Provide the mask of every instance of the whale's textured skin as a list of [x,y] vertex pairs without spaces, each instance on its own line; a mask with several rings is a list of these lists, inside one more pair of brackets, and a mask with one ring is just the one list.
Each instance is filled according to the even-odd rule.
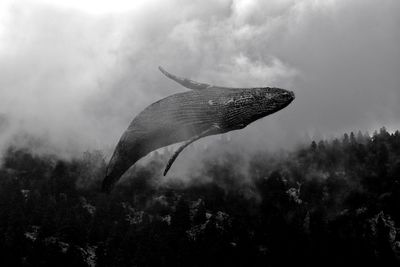
[[[176,143],[189,140],[174,156],[170,161],[165,172],[167,172],[178,153],[188,144],[200,138],[243,128],[252,122],[286,107],[294,98],[294,94],[283,89],[266,87],[262,88],[238,88],[216,87],[177,77],[161,69],[164,74],[185,86],[195,90],[171,95],[152,104],[146,108],[134,118],[128,128],[123,134],[116,147],[108,166],[102,189],[108,193],[121,176],[138,160],[156,149]],[[193,84],[200,88],[191,88]],[[190,81],[190,85],[184,83]]]

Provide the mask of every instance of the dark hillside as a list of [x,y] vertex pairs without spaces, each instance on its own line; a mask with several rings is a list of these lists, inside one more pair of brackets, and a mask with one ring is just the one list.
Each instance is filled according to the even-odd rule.
[[[160,173],[167,160],[166,155],[155,154],[145,167],[137,167],[130,178],[119,185],[111,195],[100,194],[99,190],[105,167],[104,157],[99,151],[89,152],[74,160],[66,161],[51,155],[38,156],[26,149],[9,148],[4,156],[0,174],[0,266],[286,266],[290,265],[307,266],[398,266],[400,262],[400,157],[400,131],[390,134],[383,128],[371,136],[358,133],[345,134],[342,138],[331,140],[320,140],[288,152],[273,154],[258,151],[249,157],[229,152],[203,162],[201,173],[192,174],[191,183],[174,182],[162,183]],[[237,166],[246,161],[248,172],[237,172]]]

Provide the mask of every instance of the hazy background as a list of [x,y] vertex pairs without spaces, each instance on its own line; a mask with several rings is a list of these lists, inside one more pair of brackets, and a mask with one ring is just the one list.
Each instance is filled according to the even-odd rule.
[[330,137],[352,130],[371,131],[385,125],[391,131],[400,127],[400,0],[277,1],[254,0],[140,1],[53,1],[18,1],[2,0],[0,4],[0,151],[12,143],[20,145],[31,145],[42,151],[71,156],[93,149],[102,149],[108,155],[134,116],[148,105],[163,97],[186,90],[163,76],[156,68],[161,65],[171,72],[203,82],[226,86],[275,86],[296,91],[296,99],[289,107],[242,130],[231,133],[230,137],[237,144],[269,148],[288,147],[310,136]]

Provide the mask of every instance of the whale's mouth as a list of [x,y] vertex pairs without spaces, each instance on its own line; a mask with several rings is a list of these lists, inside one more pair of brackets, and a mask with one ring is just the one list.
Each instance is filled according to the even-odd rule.
[[295,95],[293,91],[285,90],[286,91],[282,94],[285,98],[286,96],[290,102],[291,101],[295,99]]
[[293,91],[288,91],[290,96],[291,96],[292,100],[296,99],[295,98],[295,95]]
[[277,101],[279,101],[285,106],[289,105],[295,98],[295,95],[293,91],[285,90],[284,91],[284,92],[279,95],[277,99],[280,99]]

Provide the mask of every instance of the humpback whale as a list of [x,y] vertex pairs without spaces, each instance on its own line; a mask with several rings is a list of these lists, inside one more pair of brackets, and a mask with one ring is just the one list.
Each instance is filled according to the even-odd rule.
[[155,102],[147,107],[135,117],[120,139],[108,164],[102,187],[102,192],[110,192],[114,185],[127,170],[140,159],[156,149],[184,141],[168,161],[164,172],[165,176],[180,152],[191,143],[201,138],[212,135],[220,134],[235,130],[242,129],[251,123],[257,120],[282,109],[289,105],[295,99],[294,92],[283,89],[271,87],[239,88],[224,87],[201,83],[174,75],[159,67],[159,69],[164,75],[190,90],[186,92],[174,94]]

